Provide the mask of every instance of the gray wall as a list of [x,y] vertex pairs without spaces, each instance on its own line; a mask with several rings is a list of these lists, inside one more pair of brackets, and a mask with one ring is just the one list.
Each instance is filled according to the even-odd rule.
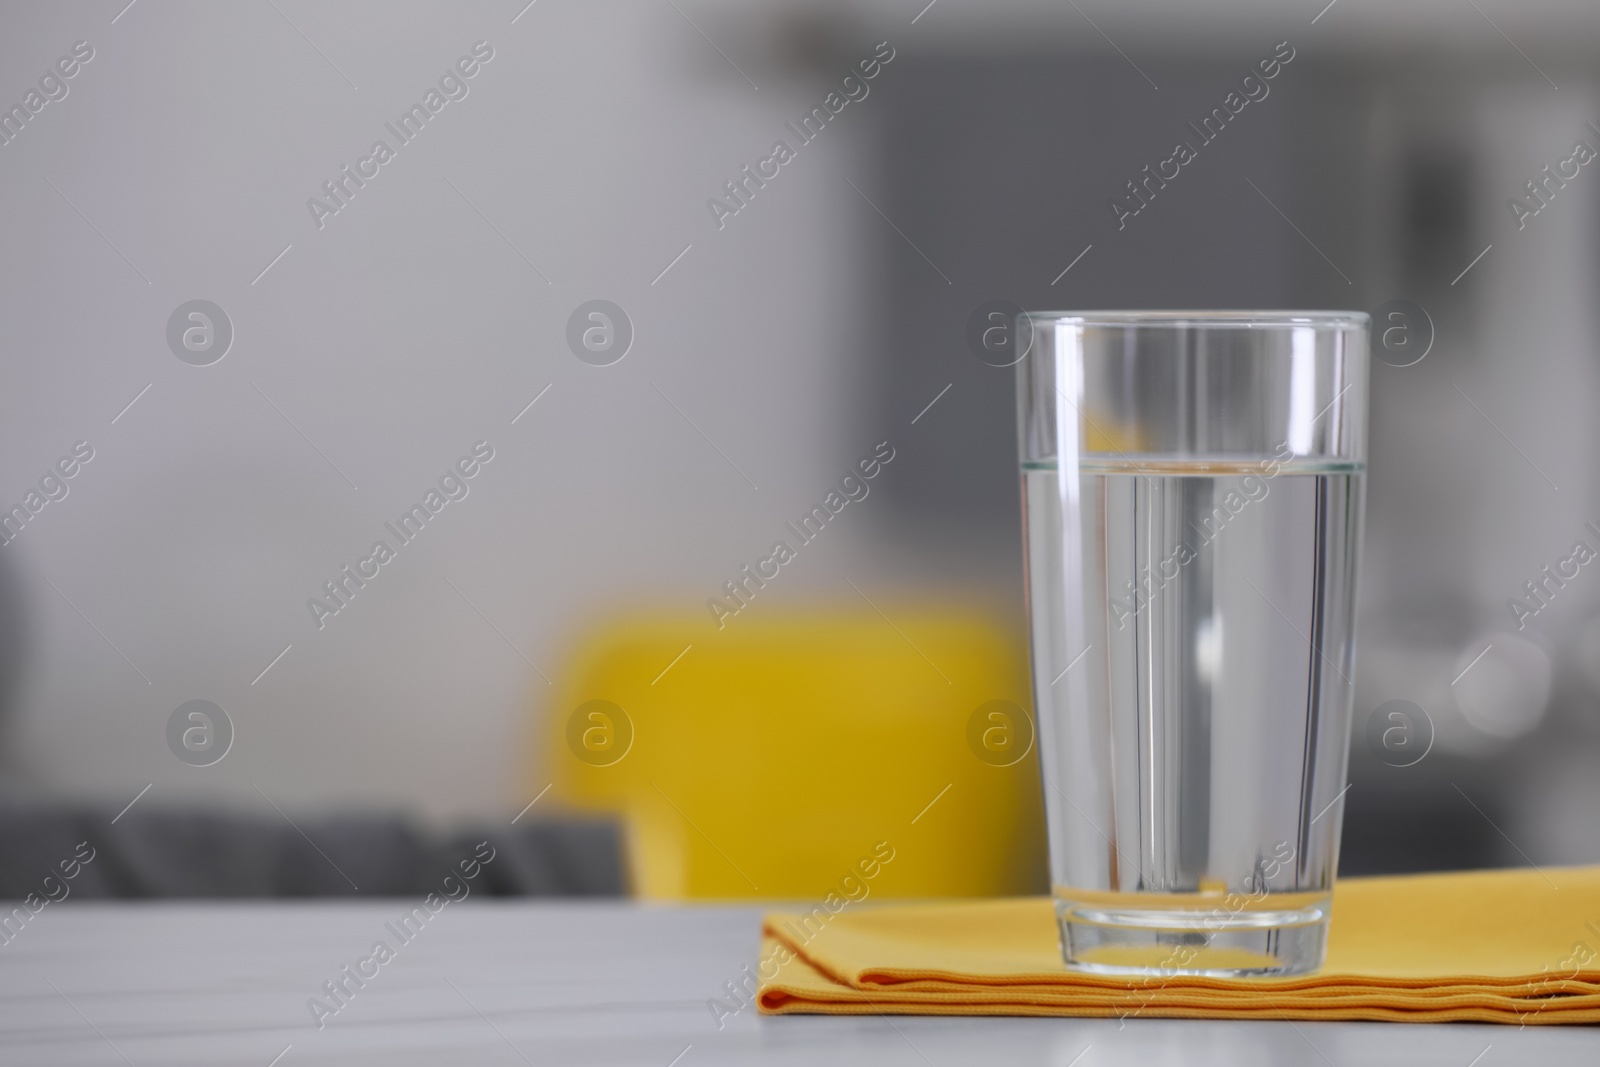
[[[0,155],[8,231],[0,251],[4,386],[0,402],[0,498],[15,501],[80,438],[95,456],[0,555],[19,597],[27,646],[5,750],[18,789],[125,802],[151,782],[150,802],[203,795],[264,807],[254,786],[284,805],[405,806],[438,816],[520,806],[529,722],[548,689],[526,660],[553,674],[585,623],[636,599],[699,619],[706,599],[882,433],[860,420],[859,260],[848,252],[871,210],[846,184],[867,123],[842,123],[719,233],[704,202],[809,105],[813,87],[778,76],[753,91],[669,4],[535,5],[513,24],[519,5],[166,4],[144,0],[111,24],[117,7],[7,5],[0,61],[8,101],[83,38],[95,55]],[[480,439],[496,456],[420,537],[320,631],[305,604]],[[480,39],[495,57],[342,211],[317,228],[305,202],[376,139]],[[238,729],[233,752],[201,772],[167,752],[167,716],[195,697],[222,705]],[[597,296],[623,305],[636,327],[631,352],[608,368],[580,363],[564,342],[568,314]],[[231,351],[211,367],[181,363],[164,339],[169,314],[194,297],[220,304],[235,326]],[[866,527],[846,525],[785,582],[795,594],[847,566]]]
[[[627,604],[705,620],[704,601],[877,440],[903,455],[873,495],[767,594],[772,603],[867,589],[943,588],[1017,613],[1020,591],[1009,374],[974,360],[960,333],[981,300],[1064,306],[1376,305],[1403,296],[1429,307],[1438,339],[1424,363],[1374,371],[1371,498],[1351,814],[1377,828],[1408,816],[1431,842],[1466,832],[1458,782],[1538,861],[1594,859],[1600,585],[1576,584],[1514,640],[1504,602],[1579,535],[1594,499],[1596,173],[1589,168],[1521,232],[1504,201],[1600,116],[1592,55],[1600,14],[1579,4],[1423,5],[1136,4],[798,3],[190,4],[72,5],[0,5],[0,103],[18,101],[57,58],[87,39],[95,55],[0,153],[0,504],[16,502],[80,439],[95,456],[0,554],[0,682],[8,785],[27,796],[213,803],[258,808],[398,807],[438,819],[522,808],[533,719],[582,629]],[[1145,214],[1118,232],[1105,201],[1282,39],[1299,53],[1262,101]],[[469,488],[320,631],[306,604],[479,439],[496,452]],[[896,56],[826,130],[720,228],[705,204],[886,39]],[[321,229],[306,205],[480,39],[495,57]],[[1363,717],[1388,699],[1415,700],[1433,719],[1439,751],[1406,773],[1364,756]],[[227,759],[201,770],[167,750],[167,718],[191,698],[221,704],[238,731]],[[568,315],[596,297],[624,307],[636,336],[620,363],[591,367],[567,348]],[[223,307],[235,332],[225,359],[192,367],[168,347],[168,317],[194,298]],[[1456,856],[1517,860],[1479,825]],[[1529,728],[1498,738],[1482,724],[1522,710]],[[1495,248],[1457,285],[1450,280],[1488,244]],[[1453,685],[1477,649],[1500,648]]]

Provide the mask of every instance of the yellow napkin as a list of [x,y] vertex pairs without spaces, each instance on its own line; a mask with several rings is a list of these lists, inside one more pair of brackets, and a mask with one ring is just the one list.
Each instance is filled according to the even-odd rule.
[[806,916],[770,913],[764,923],[758,1004],[763,1013],[1118,1016],[1339,1020],[1474,1021],[1528,1024],[1600,1022],[1600,866],[1349,879],[1336,883],[1326,964],[1315,974],[1273,979],[1226,979],[1198,976],[1107,976],[1069,972],[1062,963],[1052,903],[1044,898],[877,906],[843,903],[835,914],[820,906]]

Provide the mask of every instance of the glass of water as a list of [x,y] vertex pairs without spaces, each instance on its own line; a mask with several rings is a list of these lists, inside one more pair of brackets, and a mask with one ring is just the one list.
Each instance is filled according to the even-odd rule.
[[1149,312],[1024,313],[1018,320],[1020,441],[1033,679],[1055,902],[1067,966],[1086,971],[1129,974],[1287,975],[1315,970],[1323,960],[1338,851],[1353,693],[1353,611],[1364,492],[1369,316],[1356,312]]

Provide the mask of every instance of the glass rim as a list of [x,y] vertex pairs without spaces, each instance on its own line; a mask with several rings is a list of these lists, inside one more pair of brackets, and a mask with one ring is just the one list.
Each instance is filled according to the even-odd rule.
[[1189,328],[1235,328],[1305,326],[1328,329],[1368,327],[1371,315],[1362,311],[1314,310],[1087,310],[1083,311],[1023,311],[1022,315],[1037,324],[1049,322],[1090,326],[1116,326]]

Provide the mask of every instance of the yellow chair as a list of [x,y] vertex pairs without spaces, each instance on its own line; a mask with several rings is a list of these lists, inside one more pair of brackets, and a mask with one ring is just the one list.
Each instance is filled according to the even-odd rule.
[[871,895],[959,897],[1046,892],[1047,883],[1040,792],[1023,641],[972,610],[876,600],[884,615],[862,603],[835,610],[756,610],[728,620],[722,629],[668,615],[625,618],[596,631],[567,665],[545,720],[536,785],[566,806],[622,816],[635,893],[649,899],[770,897],[812,899],[853,887],[871,870]]

